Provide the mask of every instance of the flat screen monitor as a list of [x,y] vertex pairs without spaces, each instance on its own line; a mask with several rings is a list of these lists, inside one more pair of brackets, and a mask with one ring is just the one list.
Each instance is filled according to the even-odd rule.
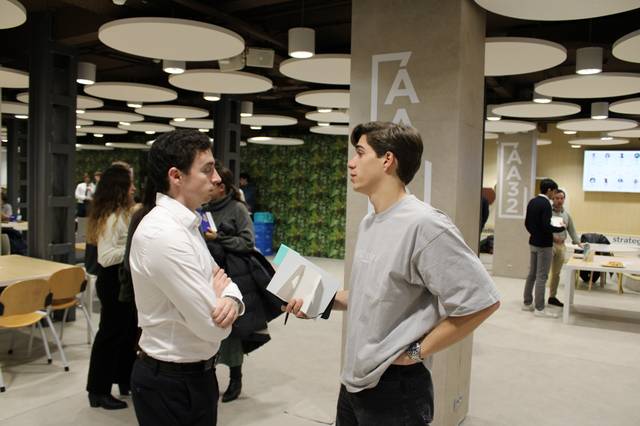
[[583,179],[583,191],[588,192],[627,192],[640,193],[640,151],[623,150],[584,150],[584,156]]

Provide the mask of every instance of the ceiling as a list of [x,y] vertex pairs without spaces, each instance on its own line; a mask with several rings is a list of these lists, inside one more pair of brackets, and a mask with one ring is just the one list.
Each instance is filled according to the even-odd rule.
[[[116,81],[150,84],[170,88],[178,92],[178,99],[170,103],[209,109],[212,104],[204,100],[201,93],[181,89],[169,84],[168,77],[158,61],[117,51],[103,44],[98,38],[98,28],[103,24],[118,19],[151,16],[190,19],[217,25],[236,32],[244,38],[246,47],[268,48],[275,51],[274,67],[270,69],[247,67],[243,70],[266,77],[272,81],[273,87],[267,92],[237,95],[237,99],[254,101],[254,114],[286,115],[297,119],[297,123],[285,130],[292,135],[305,135],[317,122],[306,119],[305,114],[316,109],[296,102],[295,96],[301,92],[324,89],[344,90],[347,86],[313,83],[291,78],[280,73],[278,65],[287,58],[287,32],[290,27],[298,26],[313,27],[316,31],[316,54],[349,54],[351,33],[351,0],[230,0],[213,2],[208,0],[127,0],[124,6],[117,6],[110,0],[20,0],[28,12],[50,12],[53,18],[53,39],[78,50],[79,60],[97,64],[97,82]],[[597,18],[566,21],[531,21],[511,18],[487,12],[487,37],[518,37],[537,38],[558,44],[566,49],[566,60],[550,69],[520,75],[485,77],[485,104],[531,101],[534,84],[543,80],[575,73],[575,50],[582,47],[599,46],[604,48],[604,71],[640,73],[640,64],[622,61],[611,55],[612,45],[617,39],[640,28],[640,8],[628,12]],[[28,71],[29,20],[24,24],[15,28],[0,30],[0,65]],[[588,118],[592,99],[561,99],[582,106],[582,112],[567,118]],[[133,112],[124,102],[105,99],[104,109]],[[218,61],[188,62],[187,69],[218,68]],[[23,89],[3,89],[3,99],[13,101]],[[555,123],[563,118],[538,118],[529,120],[542,124]],[[640,120],[640,115],[619,114],[611,112],[611,117]],[[244,125],[242,139],[261,134]],[[610,101],[632,98],[638,94],[614,98]],[[151,119],[168,124],[169,120]],[[124,135],[113,138],[128,138]]]

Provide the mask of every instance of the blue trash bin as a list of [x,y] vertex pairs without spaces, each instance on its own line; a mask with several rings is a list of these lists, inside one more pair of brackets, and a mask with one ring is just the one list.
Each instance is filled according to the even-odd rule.
[[274,219],[273,214],[269,212],[254,212],[254,227],[256,248],[265,256],[272,255],[273,253],[272,240],[273,242]]

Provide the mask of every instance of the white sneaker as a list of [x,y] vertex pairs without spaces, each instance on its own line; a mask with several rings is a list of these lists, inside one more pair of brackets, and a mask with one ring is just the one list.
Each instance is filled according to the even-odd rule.
[[558,318],[558,314],[554,312],[548,310],[542,309],[544,310],[535,310],[534,312],[534,316],[538,317],[547,318]]
[[522,311],[527,311],[531,312],[534,311],[534,307],[533,303],[529,304],[525,304],[523,303],[521,307]]

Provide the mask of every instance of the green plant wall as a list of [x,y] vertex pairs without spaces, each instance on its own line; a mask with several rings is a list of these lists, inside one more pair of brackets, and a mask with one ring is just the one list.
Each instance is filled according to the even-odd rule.
[[113,161],[122,161],[126,162],[132,166],[134,170],[134,179],[137,190],[136,194],[140,194],[141,182],[144,182],[144,176],[146,176],[146,171],[144,168],[146,164],[147,151],[143,151],[126,149],[116,149],[109,151],[99,151],[85,150],[76,152],[76,170],[75,175],[77,183],[81,182],[86,171],[93,178],[94,171],[103,171],[112,164]]
[[275,250],[283,243],[304,255],[344,259],[345,239],[347,165],[348,137],[342,136],[304,135],[305,144],[300,146],[270,146],[249,144],[241,149],[241,170],[250,174],[252,182],[257,186],[257,211],[271,211],[275,215],[274,246]]

